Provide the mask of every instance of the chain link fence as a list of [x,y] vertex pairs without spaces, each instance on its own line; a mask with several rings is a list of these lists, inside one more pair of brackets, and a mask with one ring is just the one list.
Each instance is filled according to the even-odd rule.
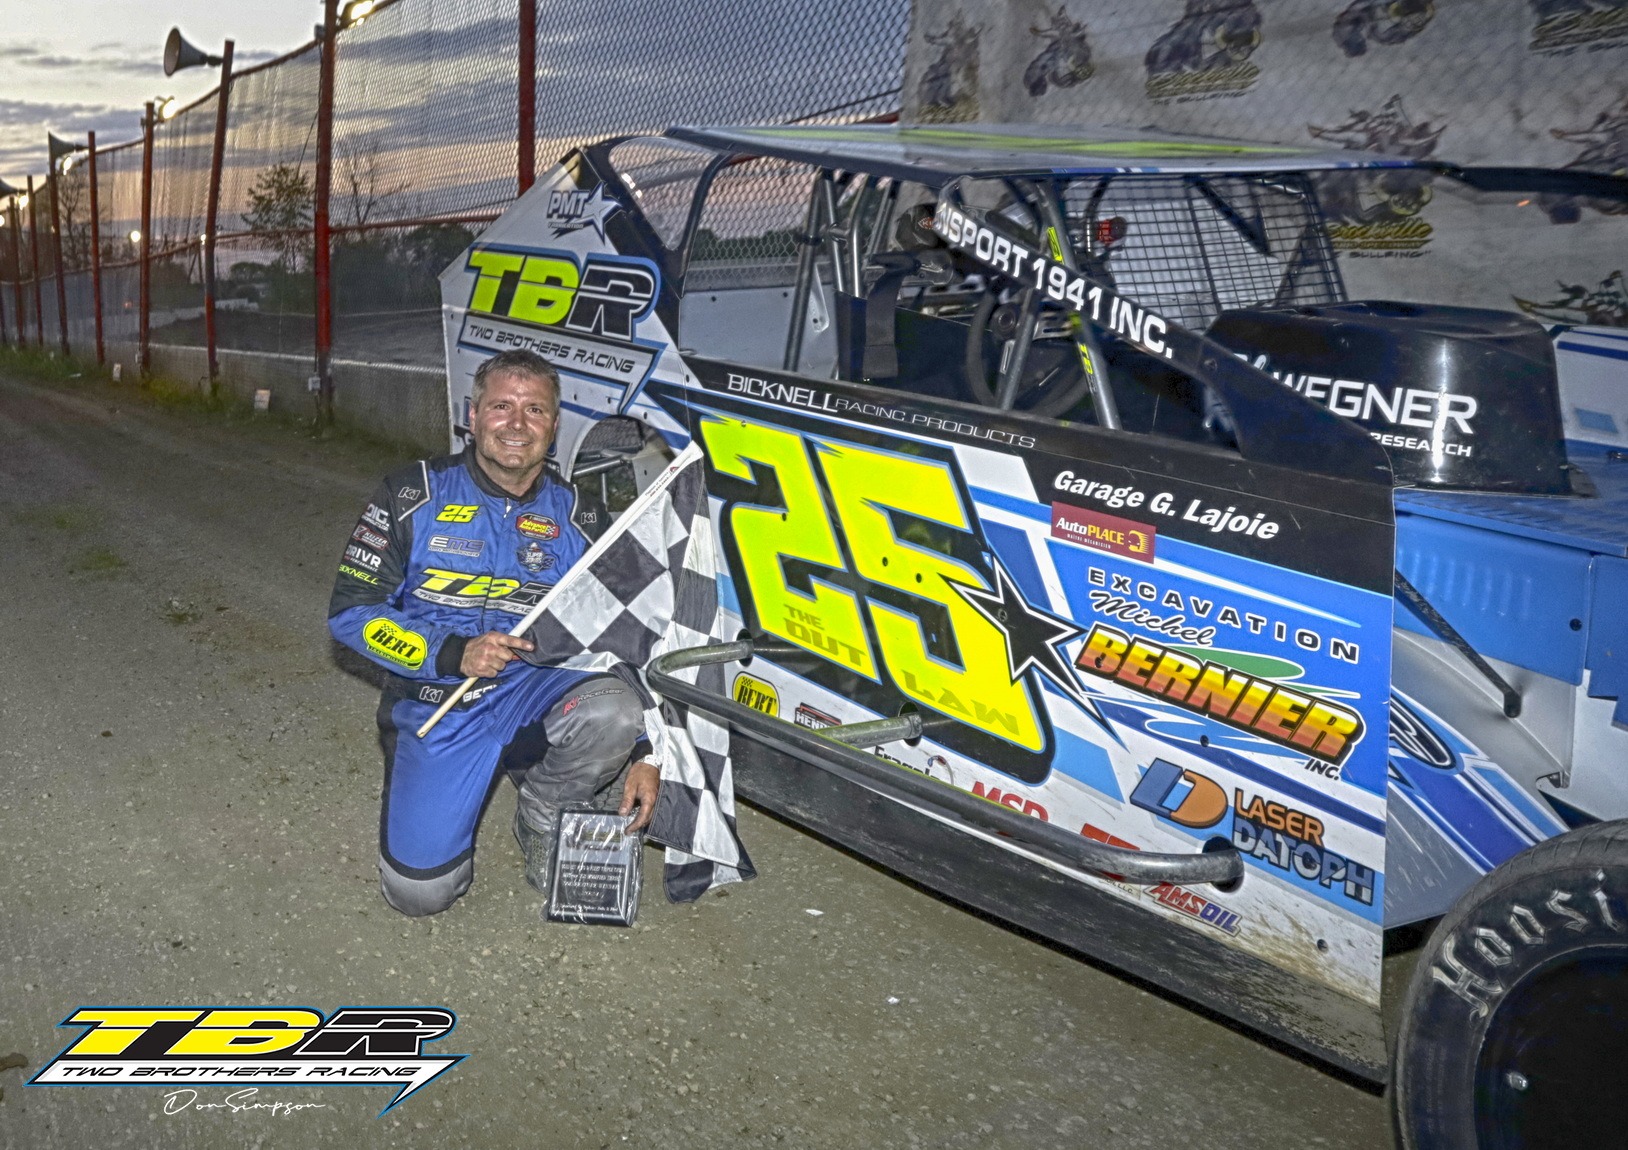
[[[213,247],[215,385],[242,396],[267,387],[274,405],[311,411],[305,383],[331,359],[334,405],[339,416],[395,438],[436,445],[446,442],[438,274],[519,194],[526,169],[524,124],[540,171],[578,145],[612,135],[656,132],[673,123],[844,121],[898,113],[912,0],[839,0],[815,7],[749,0],[734,5],[682,7],[658,0],[630,0],[612,9],[588,0],[384,0],[362,19],[341,24],[334,38],[332,107],[319,99],[324,46],[320,38],[278,59],[231,73],[223,150],[213,163],[219,89],[152,125],[150,158],[144,138],[99,146],[95,158],[96,238],[91,229],[91,166],[81,152],[59,176],[61,233],[51,231],[48,194],[37,190],[38,226],[30,233],[25,205],[15,247],[0,242],[0,311],[7,342],[60,345],[54,258],[60,233],[69,346],[74,353],[152,370],[210,387],[205,260]],[[329,295],[321,299],[316,276],[319,168],[328,163]],[[744,229],[765,233],[754,221],[719,221],[713,232],[721,244]],[[534,28],[532,83],[521,82],[523,29]],[[323,309],[332,317],[331,349],[318,347]],[[210,189],[219,197],[213,244],[207,242]],[[322,116],[331,116],[331,152],[320,156]],[[148,235],[143,236],[143,195],[150,197]]]

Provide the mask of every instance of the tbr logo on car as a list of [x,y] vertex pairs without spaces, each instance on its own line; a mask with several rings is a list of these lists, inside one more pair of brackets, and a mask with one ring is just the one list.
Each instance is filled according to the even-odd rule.
[[443,1038],[457,1024],[453,1011],[437,1007],[354,1007],[337,1010],[326,1019],[316,1010],[266,1007],[83,1007],[57,1024],[87,1029],[29,1081],[29,1086],[270,1086],[385,1085],[399,1088],[381,1115],[461,1061],[467,1055],[423,1055],[422,1044]]
[[581,258],[569,251],[477,246],[470,251],[464,267],[475,275],[458,343],[478,351],[497,352],[521,348],[537,353],[563,370],[623,387],[622,410],[636,396],[653,367],[661,345],[636,339],[637,322],[652,310],[659,290],[659,273],[649,260],[595,253]]
[[387,660],[415,670],[422,665],[427,649],[425,638],[417,633],[403,629],[388,618],[377,618],[369,622],[364,630],[366,644],[370,651]]

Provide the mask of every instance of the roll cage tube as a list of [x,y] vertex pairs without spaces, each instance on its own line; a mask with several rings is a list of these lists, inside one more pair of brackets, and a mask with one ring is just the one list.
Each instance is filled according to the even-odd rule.
[[[956,251],[992,271],[1035,288],[1034,297],[1078,314],[1082,324],[1117,337],[1213,390],[1232,415],[1239,452],[1247,460],[1359,482],[1392,485],[1389,460],[1383,448],[1356,425],[1290,390],[1219,343],[1187,329],[1124,296],[1092,269],[1072,268],[1013,231],[999,216],[967,206],[961,193],[962,176],[943,187],[933,229]],[[993,258],[996,243],[1002,256]]]
[[856,785],[927,812],[965,829],[996,835],[1060,866],[1109,875],[1140,886],[1169,882],[1187,886],[1211,884],[1226,888],[1242,880],[1243,860],[1231,843],[1219,838],[1192,854],[1159,853],[1108,845],[1080,836],[855,749],[919,737],[924,729],[919,714],[907,713],[897,717],[815,730],[765,713],[676,677],[683,670],[750,659],[755,651],[752,642],[746,640],[669,652],[653,659],[645,669],[648,686],[668,698],[724,720],[733,729]]

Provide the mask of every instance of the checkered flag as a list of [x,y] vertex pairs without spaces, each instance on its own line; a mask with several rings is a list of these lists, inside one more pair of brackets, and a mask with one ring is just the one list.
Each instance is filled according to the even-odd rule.
[[[550,592],[526,635],[537,647],[521,657],[534,664],[614,673],[630,682],[646,700],[646,731],[663,781],[649,836],[667,846],[665,885],[669,900],[690,902],[714,886],[753,878],[755,871],[737,836],[727,728],[696,712],[658,699],[643,681],[642,670],[651,659],[668,651],[706,645],[723,638],[716,590],[714,541],[700,448],[692,443]],[[716,665],[679,673],[720,695],[724,693],[724,669]]]

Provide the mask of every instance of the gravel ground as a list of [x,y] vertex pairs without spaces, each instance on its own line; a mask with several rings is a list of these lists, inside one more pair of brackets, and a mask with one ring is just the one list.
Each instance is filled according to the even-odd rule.
[[[9,568],[0,631],[7,683],[0,701],[0,848],[0,1053],[20,1051],[31,1068],[0,1072],[0,1146],[13,1147],[537,1146],[542,1147],[1184,1147],[1263,1138],[1323,1148],[1388,1145],[1382,1098],[1052,948],[961,910],[749,808],[740,827],[762,877],[681,908],[659,898],[659,855],[647,854],[646,902],[635,930],[543,925],[507,828],[511,799],[505,787],[487,815],[474,890],[432,921],[401,919],[378,898],[374,868],[380,764],[367,671],[328,641],[322,621],[334,563],[360,504],[392,458],[375,447],[311,438],[275,424],[161,406],[133,390],[90,381],[30,382],[0,365],[0,548]],[[355,1004],[446,1005],[460,1024],[439,1046],[470,1057],[381,1119],[387,1088],[268,1088],[261,1099],[311,1104],[295,1114],[192,1107],[166,1115],[163,1088],[24,1088],[23,1080],[79,1032],[54,1024],[82,1004],[339,1006]],[[219,1102],[229,1090],[205,1086],[196,1101]]]

